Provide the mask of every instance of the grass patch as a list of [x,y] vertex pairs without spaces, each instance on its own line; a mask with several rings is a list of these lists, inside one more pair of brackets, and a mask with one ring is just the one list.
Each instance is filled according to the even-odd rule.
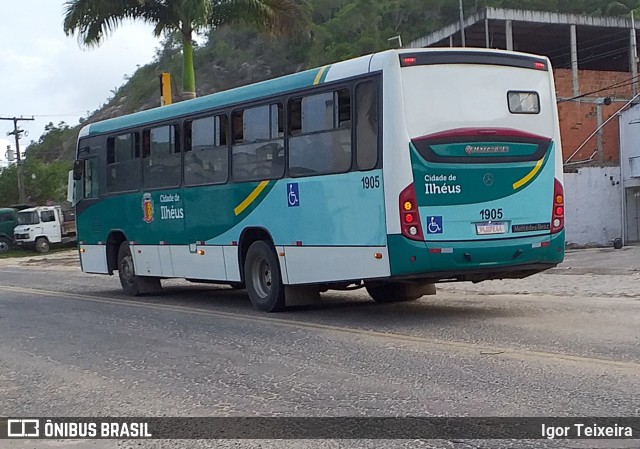
[[0,259],[18,258],[27,256],[28,255],[36,253],[33,251],[31,251],[13,247],[13,248],[8,251],[4,253],[0,253]]
[[0,259],[21,258],[25,257],[44,256],[61,252],[69,251],[68,250],[76,247],[74,243],[69,245],[64,245],[58,246],[51,248],[49,252],[45,254],[38,253],[37,251],[29,249],[24,249],[20,247],[12,247],[8,252],[4,253],[0,253]]

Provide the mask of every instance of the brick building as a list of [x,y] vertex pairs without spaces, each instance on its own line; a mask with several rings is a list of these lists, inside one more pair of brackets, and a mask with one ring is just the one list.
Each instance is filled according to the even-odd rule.
[[638,98],[638,76],[635,44],[637,39],[630,19],[617,17],[601,17],[506,9],[486,8],[466,18],[464,22],[450,25],[412,42],[409,47],[436,47],[459,46],[475,47],[498,48],[544,55],[550,58],[554,69],[565,170],[567,243],[608,245],[614,238],[622,237],[628,240],[640,240],[640,231],[627,233],[630,212],[640,216],[640,204],[631,212],[623,194],[625,188],[621,173],[621,135],[628,124],[620,121],[621,113],[633,107]]
[[[606,97],[585,97],[567,102],[562,99],[572,98],[572,74],[570,70],[564,69],[554,69],[554,75],[556,87],[556,93],[559,99],[558,110],[562,138],[564,161],[573,155],[569,162],[577,162],[587,160],[593,155],[592,165],[618,164],[620,159],[618,117],[614,117],[596,133],[596,135],[587,140],[593,132],[620,109],[625,104],[633,98],[632,85],[607,89],[608,86],[618,83],[626,84],[631,77],[629,72],[596,71],[592,70],[580,70],[579,76],[580,87],[578,95],[605,89],[602,93]],[[604,104],[604,98],[611,98],[612,102],[609,106]],[[583,146],[577,153],[573,154],[582,144]]]

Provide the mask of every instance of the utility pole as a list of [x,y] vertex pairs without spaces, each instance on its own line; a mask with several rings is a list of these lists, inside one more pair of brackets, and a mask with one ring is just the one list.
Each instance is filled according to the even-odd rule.
[[460,27],[461,35],[462,47],[466,47],[465,37],[464,22],[463,1],[459,0],[459,5]]
[[6,120],[13,121],[14,127],[14,131],[7,133],[7,135],[14,135],[15,139],[15,143],[17,166],[17,180],[19,196],[19,204],[25,204],[26,200],[23,177],[22,176],[22,166],[21,155],[20,151],[19,140],[23,132],[25,131],[18,128],[18,121],[32,121],[36,120],[32,117],[30,118],[4,117],[0,117],[0,120]]
[[635,24],[634,13],[633,9],[630,13],[631,19],[631,58],[631,62],[630,66],[632,74],[633,82],[633,93],[635,96],[638,92],[638,54],[636,40],[636,33]]

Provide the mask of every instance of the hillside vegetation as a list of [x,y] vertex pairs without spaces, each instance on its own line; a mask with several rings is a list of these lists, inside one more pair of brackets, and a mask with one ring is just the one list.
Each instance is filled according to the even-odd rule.
[[[203,45],[196,47],[194,52],[197,92],[200,96],[321,65],[390,48],[388,39],[400,35],[404,44],[458,19],[458,0],[307,0],[312,23],[307,32],[292,38],[270,38],[247,27],[222,27],[209,32]],[[73,159],[77,134],[81,126],[88,123],[159,106],[158,75],[165,70],[171,73],[174,101],[180,101],[181,72],[182,62],[178,36],[166,35],[153,60],[139,69],[105,101],[104,105],[74,126],[61,122],[57,124],[50,123],[41,137],[26,148],[27,164],[37,166],[41,177],[35,179],[53,179],[51,186],[39,187],[37,192],[27,182],[27,195],[32,203],[48,200],[61,201],[65,196],[66,173]],[[464,6],[466,15],[486,6],[606,15],[625,14],[640,5],[640,1],[562,0],[464,0]],[[17,203],[14,168],[0,170],[0,205]]]

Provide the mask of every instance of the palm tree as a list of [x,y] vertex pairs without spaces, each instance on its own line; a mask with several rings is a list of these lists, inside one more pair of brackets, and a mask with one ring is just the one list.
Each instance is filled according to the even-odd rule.
[[164,33],[179,32],[182,38],[183,58],[183,98],[192,98],[196,96],[193,56],[193,33],[209,28],[229,24],[243,22],[274,34],[284,34],[298,29],[305,24],[303,8],[298,0],[69,0],[65,2],[64,31],[69,36],[77,33],[79,42],[88,47],[100,45],[105,38],[126,20],[139,20],[154,25],[154,35],[158,37]]

